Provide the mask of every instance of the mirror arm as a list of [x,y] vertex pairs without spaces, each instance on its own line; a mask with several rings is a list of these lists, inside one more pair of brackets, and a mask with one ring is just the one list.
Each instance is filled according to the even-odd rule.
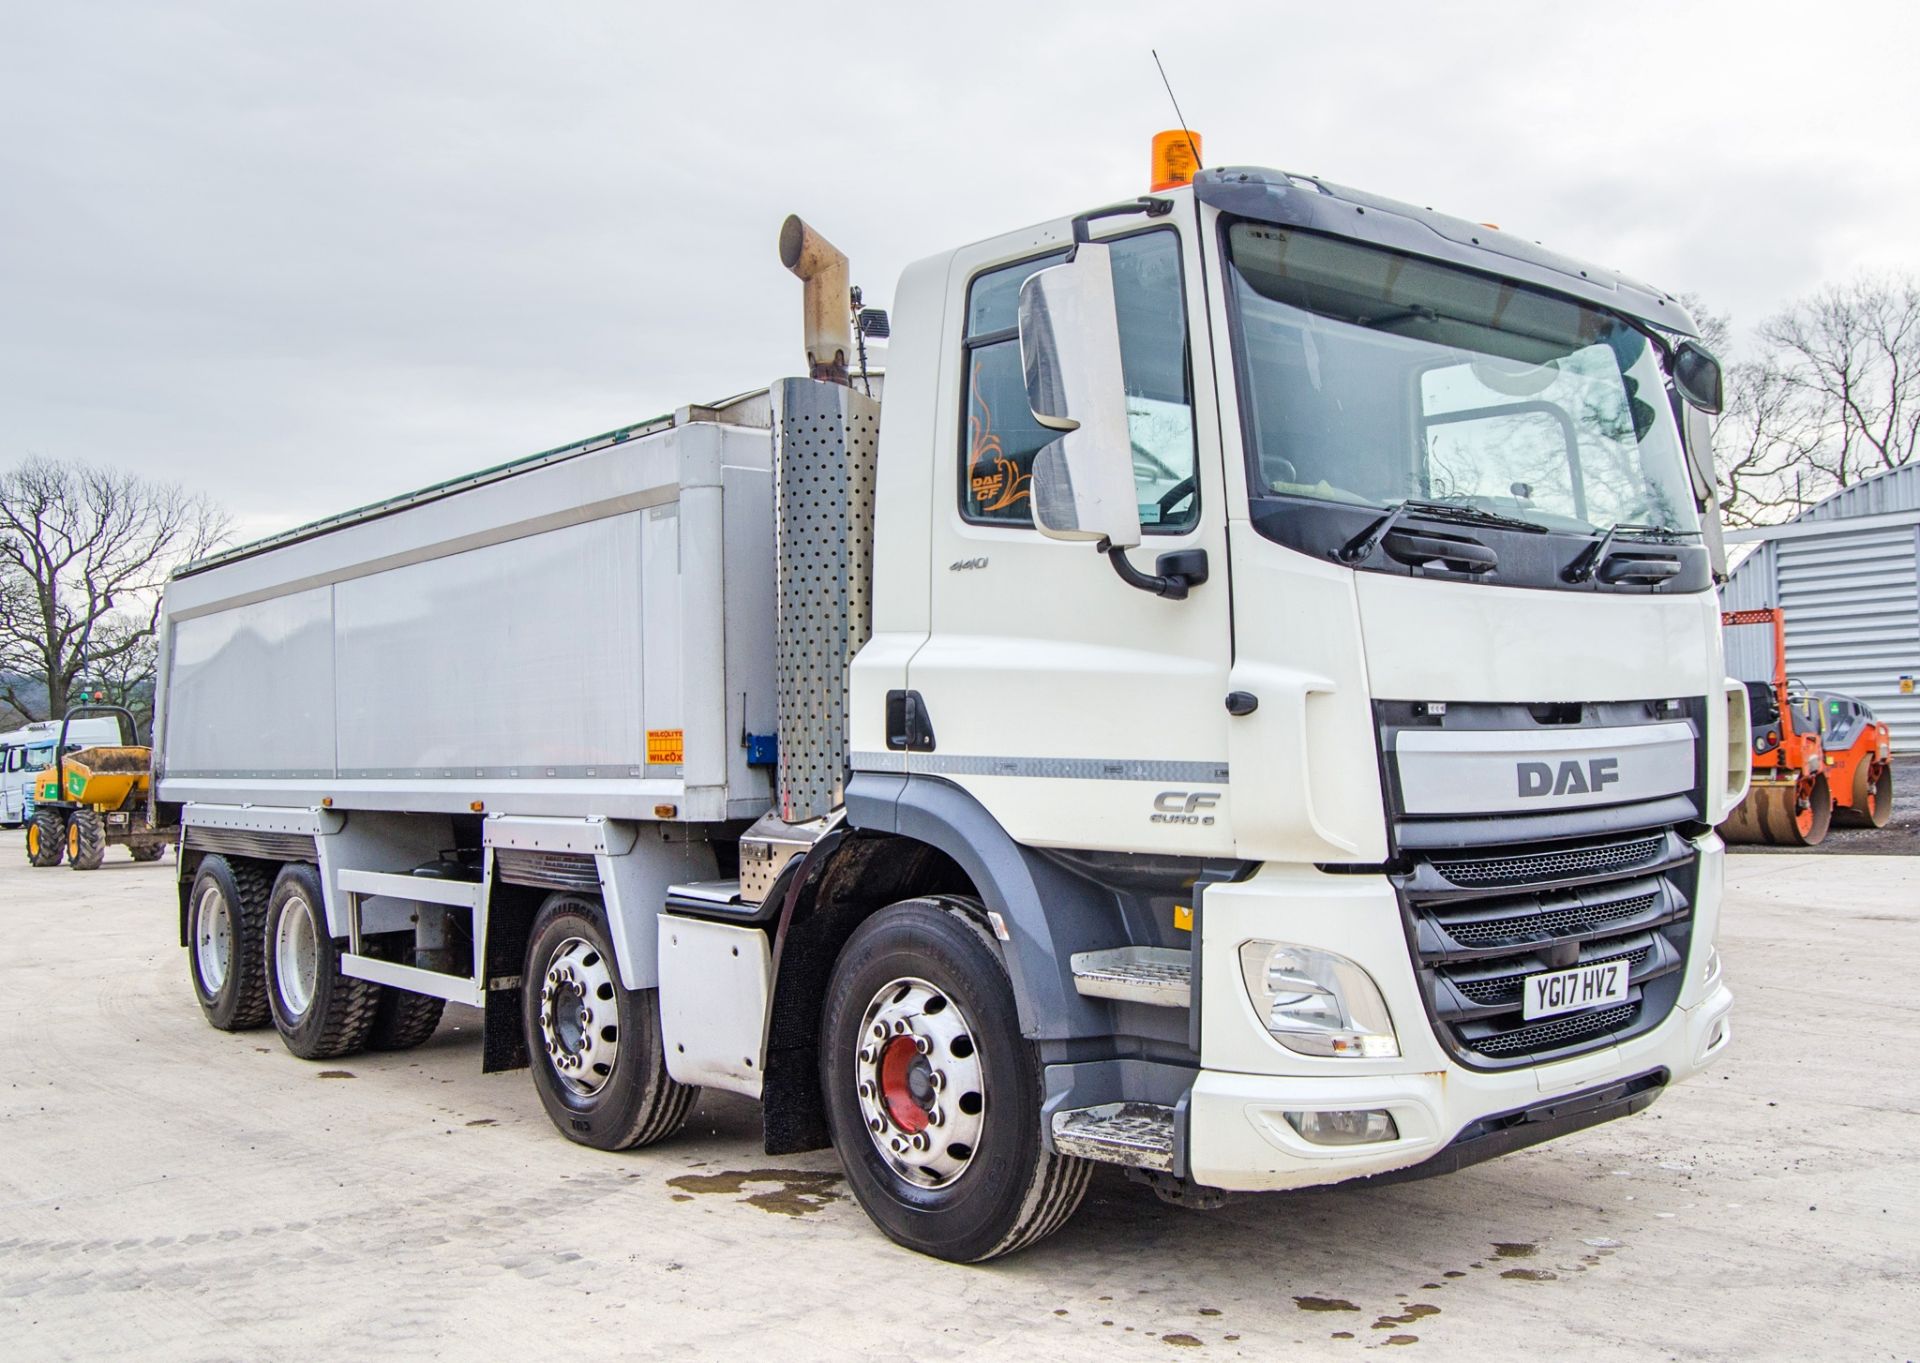
[[1089,225],[1095,219],[1143,214],[1149,217],[1164,216],[1172,211],[1173,200],[1142,196],[1136,199],[1092,210],[1077,216],[1072,221],[1072,235],[1075,246],[1090,242]]
[[1170,600],[1186,600],[1191,588],[1205,583],[1208,575],[1204,550],[1162,554],[1156,564],[1157,574],[1144,574],[1132,565],[1124,549],[1104,538],[1096,543],[1096,548],[1107,556],[1117,575],[1128,585]]

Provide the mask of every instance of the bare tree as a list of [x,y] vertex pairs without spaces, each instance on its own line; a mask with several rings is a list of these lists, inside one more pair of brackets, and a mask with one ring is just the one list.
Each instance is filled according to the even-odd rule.
[[1757,328],[1760,354],[1728,368],[1728,410],[1716,443],[1722,481],[1722,512],[1732,524],[1754,524],[1782,520],[1867,477],[1905,464],[1920,454],[1920,281],[1908,276],[1863,276],[1849,283],[1825,288],[1788,306]]
[[151,690],[160,587],[173,567],[207,552],[225,536],[228,518],[204,496],[116,471],[34,457],[0,475],[0,700],[30,719],[63,715],[78,682],[111,681],[122,696]]

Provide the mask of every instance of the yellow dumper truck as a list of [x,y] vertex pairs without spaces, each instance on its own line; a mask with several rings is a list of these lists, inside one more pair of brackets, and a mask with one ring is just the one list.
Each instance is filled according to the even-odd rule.
[[[137,744],[137,729],[131,713],[117,706],[82,706],[69,711],[63,722],[53,765],[35,775],[28,788],[25,813],[27,855],[34,866],[51,868],[65,859],[74,870],[98,869],[109,846],[126,846],[136,862],[158,861],[172,840],[175,829],[156,826],[151,815],[152,749]],[[108,713],[120,718],[122,743],[68,750],[68,734],[75,717],[90,713]]]

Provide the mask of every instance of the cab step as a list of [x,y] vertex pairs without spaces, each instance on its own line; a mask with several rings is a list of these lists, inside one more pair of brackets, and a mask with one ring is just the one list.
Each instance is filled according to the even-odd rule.
[[1055,1113],[1052,1124],[1055,1148],[1062,1154],[1106,1163],[1171,1173],[1174,1165],[1174,1108],[1142,1103],[1114,1103]]
[[1076,990],[1081,995],[1176,1008],[1188,1008],[1191,1000],[1191,951],[1171,948],[1130,946],[1075,954],[1070,958]]

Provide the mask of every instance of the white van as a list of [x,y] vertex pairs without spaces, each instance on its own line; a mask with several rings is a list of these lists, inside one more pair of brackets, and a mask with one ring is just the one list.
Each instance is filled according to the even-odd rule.
[[[34,775],[53,764],[60,733],[61,721],[36,721],[21,728],[0,734],[0,827],[11,828],[23,825],[26,792]],[[122,739],[119,720],[113,715],[75,719],[70,726],[67,741],[69,751],[99,744],[119,744]]]

